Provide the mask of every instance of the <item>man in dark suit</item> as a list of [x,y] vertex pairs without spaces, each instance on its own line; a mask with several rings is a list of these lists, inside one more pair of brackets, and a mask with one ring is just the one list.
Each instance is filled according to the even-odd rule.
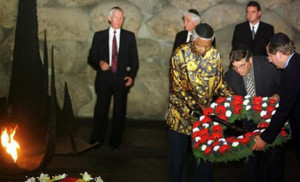
[[252,148],[252,150],[263,150],[267,143],[272,143],[280,132],[281,128],[287,120],[290,123],[292,131],[292,136],[299,156],[300,152],[300,70],[300,55],[295,52],[295,48],[294,44],[286,34],[282,33],[276,33],[271,39],[269,44],[267,46],[267,50],[269,61],[273,63],[278,69],[283,69],[281,77],[281,97],[280,102],[275,114],[272,118],[269,126],[261,135],[256,137],[256,142]]
[[[275,66],[269,63],[266,56],[252,56],[251,51],[245,47],[238,47],[231,51],[229,59],[231,63],[232,69],[226,72],[225,77],[227,83],[233,90],[235,94],[244,96],[248,95],[253,96],[255,95],[265,97],[272,97],[278,100],[279,99],[280,85],[279,70],[277,70]],[[245,176],[245,181],[252,182],[262,182],[264,177],[264,169],[265,173],[266,181],[279,182],[283,180],[283,162],[282,160],[283,156],[283,152],[282,147],[277,146],[269,149],[266,151],[255,151],[253,156],[252,156],[246,161],[244,166]],[[253,123],[246,122],[248,121],[243,121],[243,127],[253,129],[256,127]]]
[[88,58],[88,62],[97,72],[95,83],[95,88],[97,96],[97,100],[94,111],[94,126],[90,142],[91,144],[99,142],[99,145],[103,143],[106,127],[107,126],[109,109],[111,98],[113,95],[113,120],[110,137],[109,144],[112,149],[116,149],[121,145],[121,141],[125,125],[126,117],[127,96],[130,88],[133,84],[135,78],[137,74],[139,64],[138,61],[138,56],[135,36],[133,33],[121,28],[124,20],[124,14],[122,9],[118,7],[113,7],[109,13],[108,20],[110,23],[110,28],[95,33],[93,39]]
[[274,29],[272,25],[260,21],[261,13],[260,4],[255,1],[250,1],[247,5],[246,9],[246,13],[247,21],[236,25],[233,36],[232,43],[232,47],[234,47],[242,43],[250,47],[251,50],[253,55],[267,55],[266,52],[265,48],[270,39],[274,34]]
[[197,10],[193,9],[187,10],[189,11],[184,12],[183,18],[184,26],[184,30],[182,31],[177,33],[176,36],[173,47],[173,51],[182,44],[186,43],[191,41],[192,32],[193,32],[197,24],[198,25],[200,23],[201,19],[199,14]]

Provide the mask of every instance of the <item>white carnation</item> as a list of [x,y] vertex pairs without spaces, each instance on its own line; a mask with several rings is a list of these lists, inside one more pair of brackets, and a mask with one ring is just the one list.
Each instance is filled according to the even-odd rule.
[[213,122],[213,125],[219,125],[219,123],[217,122]]
[[220,147],[220,145],[219,147],[218,145],[213,148],[214,151],[218,151]]
[[265,122],[270,123],[271,119],[267,119],[266,121],[265,119]]
[[228,108],[232,105],[230,103],[226,102],[224,103],[224,107]]
[[225,138],[220,138],[219,141],[226,142]]
[[206,145],[202,145],[201,148],[202,152],[203,151],[208,147]]
[[249,105],[247,105],[245,109],[247,110],[247,111],[251,109],[251,106]]
[[194,127],[192,131],[194,132],[192,133],[199,131],[199,129],[200,128],[196,127],[195,128]]
[[239,144],[239,142],[233,142],[232,145],[233,147],[237,147]]
[[232,113],[230,110],[227,110],[225,113],[226,117],[231,117]]
[[199,120],[201,121],[206,117],[203,115],[201,116],[200,116]]
[[213,140],[208,140],[207,143],[209,145],[210,145],[215,141]]
[[242,134],[241,136],[236,137],[239,139],[240,139],[244,138]]
[[249,95],[244,96],[245,99],[248,99],[252,97]]
[[275,107],[278,108],[279,107],[279,103],[277,103]]
[[270,98],[266,97],[263,97],[262,100],[264,101],[266,101]]
[[208,128],[209,126],[210,125],[206,123],[202,125],[204,128]]
[[197,142],[202,139],[198,136],[195,138],[196,143]]
[[249,104],[250,100],[246,99],[248,100],[244,100],[243,105],[247,106]]
[[276,112],[276,110],[273,110],[271,114],[274,115]]
[[267,107],[268,105],[265,101],[262,105],[262,107]]
[[260,116],[262,117],[266,115],[267,115],[267,111],[264,110],[260,112]]
[[214,109],[218,104],[214,102],[211,104],[211,108],[213,108]]

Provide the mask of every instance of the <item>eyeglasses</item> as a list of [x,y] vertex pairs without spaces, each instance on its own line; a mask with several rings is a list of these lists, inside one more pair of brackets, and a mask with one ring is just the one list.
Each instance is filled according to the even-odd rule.
[[236,71],[238,71],[240,69],[245,69],[246,65],[248,62],[245,63],[238,66],[233,66],[232,64],[232,69]]

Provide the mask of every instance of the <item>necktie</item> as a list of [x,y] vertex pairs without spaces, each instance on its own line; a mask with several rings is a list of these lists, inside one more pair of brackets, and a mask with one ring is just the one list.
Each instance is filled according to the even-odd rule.
[[255,37],[255,33],[254,26],[252,26],[252,38],[254,41]]
[[192,42],[192,33],[189,38],[189,41],[187,42]]
[[251,78],[250,74],[247,74],[247,82],[246,86],[247,94],[251,96],[255,96],[255,92],[254,85],[252,78]]
[[116,31],[114,31],[114,34],[112,44],[112,60],[111,69],[113,73],[116,73],[117,71],[117,63],[118,55],[117,46],[116,35]]

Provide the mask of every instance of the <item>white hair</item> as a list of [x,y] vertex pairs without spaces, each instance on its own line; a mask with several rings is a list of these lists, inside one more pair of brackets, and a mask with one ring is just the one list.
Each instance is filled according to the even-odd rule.
[[117,10],[122,12],[124,17],[125,17],[123,10],[119,7],[113,7],[109,12],[108,16],[111,16],[109,17],[113,16],[114,12],[117,11]]
[[198,22],[197,23],[198,25],[201,21],[201,17],[195,14],[188,11],[186,11],[183,13],[183,17],[187,16],[187,15],[192,17],[192,21]]

